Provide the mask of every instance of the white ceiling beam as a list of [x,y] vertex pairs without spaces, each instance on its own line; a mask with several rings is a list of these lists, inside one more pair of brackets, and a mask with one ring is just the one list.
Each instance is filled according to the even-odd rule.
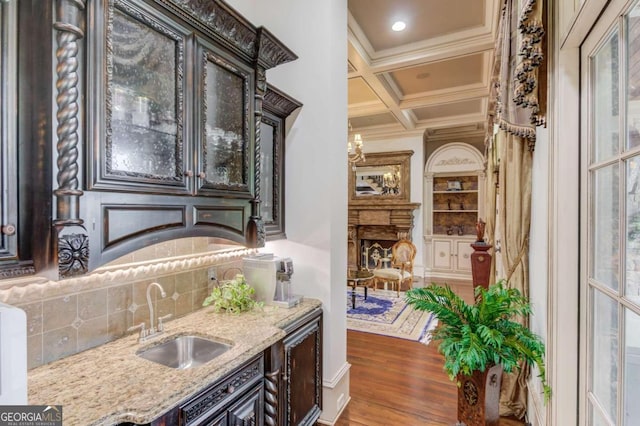
[[399,104],[400,108],[405,109],[445,104],[481,98],[489,97],[489,91],[488,87],[476,87],[472,88],[456,87],[446,91],[441,91],[438,93],[425,93],[408,96],[403,99]]
[[353,104],[348,105],[348,118],[356,117],[374,115],[378,114],[387,113],[388,109],[383,103],[379,102],[369,102],[365,103]]
[[445,127],[453,127],[485,122],[486,120],[486,114],[480,113],[476,113],[472,114],[468,114],[456,116],[452,116],[441,118],[431,119],[418,121],[415,126],[431,129]]

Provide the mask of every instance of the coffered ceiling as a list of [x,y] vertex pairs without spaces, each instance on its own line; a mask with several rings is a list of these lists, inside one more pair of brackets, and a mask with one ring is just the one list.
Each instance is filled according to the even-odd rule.
[[[348,90],[348,113],[352,129],[369,136],[390,137],[405,134],[426,134],[434,138],[459,135],[484,135],[488,102],[491,66],[499,15],[499,0],[348,0]],[[391,29],[392,24],[400,20],[406,23],[405,31],[396,32]]]

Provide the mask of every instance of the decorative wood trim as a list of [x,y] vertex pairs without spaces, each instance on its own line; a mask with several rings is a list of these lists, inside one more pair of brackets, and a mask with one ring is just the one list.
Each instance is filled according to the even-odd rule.
[[0,279],[14,278],[26,276],[35,274],[35,269],[33,264],[23,264],[18,264],[8,266],[4,266],[0,267]]
[[259,45],[258,52],[258,63],[267,70],[281,64],[292,61],[298,58],[290,49],[285,46],[272,34],[265,27],[259,27],[258,32]]
[[80,188],[78,177],[79,167],[79,112],[85,110],[79,100],[78,82],[83,78],[78,72],[79,60],[80,39],[84,38],[85,0],[58,0],[56,4],[56,15],[58,19],[53,26],[56,32],[57,92],[56,100],[57,136],[57,187],[53,192],[56,199],[56,216],[53,222],[57,232],[58,276],[64,278],[86,273],[88,269],[89,256],[87,232],[83,225],[84,221],[80,217],[80,198],[84,193]]
[[79,101],[78,84],[81,78],[78,72],[78,59],[79,45],[78,41],[84,37],[83,28],[85,4],[84,0],[57,0],[56,6],[58,19],[53,26],[56,31],[57,93],[56,99],[57,109],[57,159],[58,171],[57,178],[58,188],[53,191],[57,201],[57,210],[54,224],[58,226],[80,225],[84,222],[79,217],[79,200],[83,193],[79,188],[78,173],[78,145],[79,141],[78,124],[78,114],[82,107]]
[[280,368],[265,374],[265,425],[270,426],[274,426],[278,425],[278,409],[279,379],[281,372]]
[[220,42],[226,47],[242,57],[248,62],[257,61],[262,68],[267,69],[297,59],[296,55],[274,36],[262,27],[257,28],[226,3],[220,0],[154,0],[159,4],[168,9],[208,36]]
[[266,239],[266,232],[264,222],[261,217],[260,208],[261,201],[260,196],[261,172],[260,163],[261,165],[261,146],[260,141],[261,133],[262,111],[263,101],[266,90],[266,72],[265,68],[258,66],[256,70],[255,89],[254,99],[255,105],[255,137],[254,156],[254,187],[255,195],[253,200],[251,200],[251,216],[247,225],[247,234],[246,239],[248,247],[264,247]]
[[262,358],[258,358],[247,367],[232,375],[229,379],[225,380],[213,389],[204,392],[203,397],[193,404],[183,408],[184,418],[187,424],[188,424],[199,417],[226,398],[232,395],[242,387],[251,383],[256,379],[262,377],[263,373]]
[[85,274],[88,270],[89,256],[89,251],[88,236],[85,234],[67,234],[59,236],[58,245],[58,264],[59,274],[61,278],[67,278],[73,276]]
[[269,84],[268,83],[263,105],[264,109],[284,118],[290,115],[294,110],[303,106],[303,104],[295,99]]

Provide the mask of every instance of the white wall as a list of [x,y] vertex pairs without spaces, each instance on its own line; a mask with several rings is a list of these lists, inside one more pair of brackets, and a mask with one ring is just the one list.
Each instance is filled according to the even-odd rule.
[[[285,223],[287,240],[268,243],[265,250],[293,258],[295,272],[293,278],[296,292],[322,300],[324,312],[324,357],[323,372],[325,387],[337,386],[343,375],[347,376],[346,351],[347,179],[348,170],[346,152],[347,126],[347,0],[300,1],[296,0],[228,0],[229,4],[256,25],[265,27],[298,55],[299,59],[267,71],[267,82],[304,103],[294,122],[287,124],[290,129],[286,137],[285,190]],[[339,409],[335,400],[331,401],[325,390],[323,416]]]
[[410,163],[411,175],[410,202],[417,203],[421,203],[421,207],[414,211],[414,227],[412,233],[412,241],[415,243],[417,250],[414,267],[414,274],[424,276],[423,253],[424,249],[423,236],[423,188],[424,180],[423,176],[424,164],[424,147],[422,135],[415,135],[406,137],[396,137],[389,139],[370,140],[365,138],[364,147],[365,153],[387,152],[409,150],[414,151]]

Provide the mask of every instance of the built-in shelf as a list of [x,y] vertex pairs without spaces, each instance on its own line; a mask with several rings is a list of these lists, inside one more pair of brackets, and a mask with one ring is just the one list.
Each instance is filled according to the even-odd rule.
[[479,211],[476,209],[466,209],[462,210],[450,209],[452,210],[446,209],[448,210],[433,210],[433,213],[476,213]]
[[438,191],[434,190],[433,193],[434,194],[447,194],[466,193],[476,193],[479,191],[476,189],[471,189],[469,190],[452,190]]

